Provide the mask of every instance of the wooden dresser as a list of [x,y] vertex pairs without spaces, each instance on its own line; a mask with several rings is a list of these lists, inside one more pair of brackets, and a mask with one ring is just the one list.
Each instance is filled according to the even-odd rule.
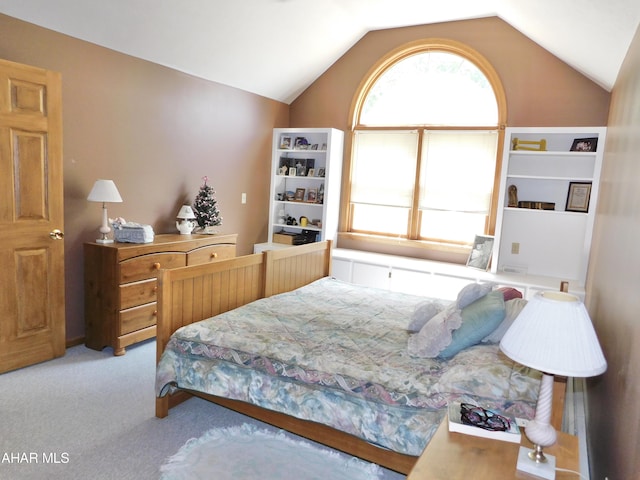
[[153,242],[144,244],[123,243],[101,244],[91,242],[84,245],[85,310],[85,343],[89,348],[100,350],[108,346],[112,347],[115,355],[124,355],[126,346],[154,337],[156,333],[157,301],[157,274],[160,269],[174,268],[205,263],[235,257],[236,251],[237,234],[219,235],[191,235],[168,234],[156,235]]

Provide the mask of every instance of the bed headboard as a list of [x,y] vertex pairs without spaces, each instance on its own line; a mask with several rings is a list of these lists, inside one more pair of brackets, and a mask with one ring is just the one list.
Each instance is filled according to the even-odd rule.
[[190,266],[174,269],[161,270],[158,277],[157,355],[158,361],[173,331],[181,327],[213,316],[238,307],[258,299],[292,290],[323,277],[330,275],[331,255],[331,241],[324,241],[309,244],[238,257],[202,265]]

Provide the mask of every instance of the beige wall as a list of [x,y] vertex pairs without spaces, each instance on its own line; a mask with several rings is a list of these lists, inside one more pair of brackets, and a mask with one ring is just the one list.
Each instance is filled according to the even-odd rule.
[[[222,231],[239,233],[239,254],[251,253],[253,243],[267,241],[268,185],[272,128],[288,125],[288,106],[259,96],[193,77],[0,15],[0,58],[61,72],[63,80],[64,173],[67,339],[74,340],[84,336],[82,247],[84,242],[95,240],[100,221],[101,205],[85,201],[96,178],[111,178],[117,185],[125,203],[108,205],[109,216],[121,216],[128,220],[151,224],[156,233],[175,232],[175,216],[182,202],[191,202],[197,193],[202,177],[206,175],[214,188],[223,219]],[[247,204],[241,205],[241,192],[247,192]]]
[[639,28],[625,61],[612,94],[607,140],[587,289],[588,305],[608,362],[608,371],[602,376],[589,380],[589,405],[588,428],[594,480],[601,480],[607,476],[611,480],[640,479],[640,319],[640,252],[638,244],[640,233],[640,33]]

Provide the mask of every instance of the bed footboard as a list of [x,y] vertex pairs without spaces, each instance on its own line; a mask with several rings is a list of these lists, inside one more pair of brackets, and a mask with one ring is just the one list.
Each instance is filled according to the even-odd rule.
[[[158,362],[171,335],[180,327],[205,319],[265,297],[289,291],[329,275],[331,262],[331,241],[325,241],[228,259],[208,264],[159,271],[158,282],[157,359]],[[183,395],[167,396],[156,399],[156,416],[165,418],[170,407],[185,399]]]

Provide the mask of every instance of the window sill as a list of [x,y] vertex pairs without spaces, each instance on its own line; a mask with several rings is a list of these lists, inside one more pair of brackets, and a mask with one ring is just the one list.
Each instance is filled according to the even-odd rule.
[[472,247],[466,246],[400,238],[395,238],[347,232],[339,232],[337,236],[337,247],[342,248],[409,257],[413,258],[433,260],[465,265]]

